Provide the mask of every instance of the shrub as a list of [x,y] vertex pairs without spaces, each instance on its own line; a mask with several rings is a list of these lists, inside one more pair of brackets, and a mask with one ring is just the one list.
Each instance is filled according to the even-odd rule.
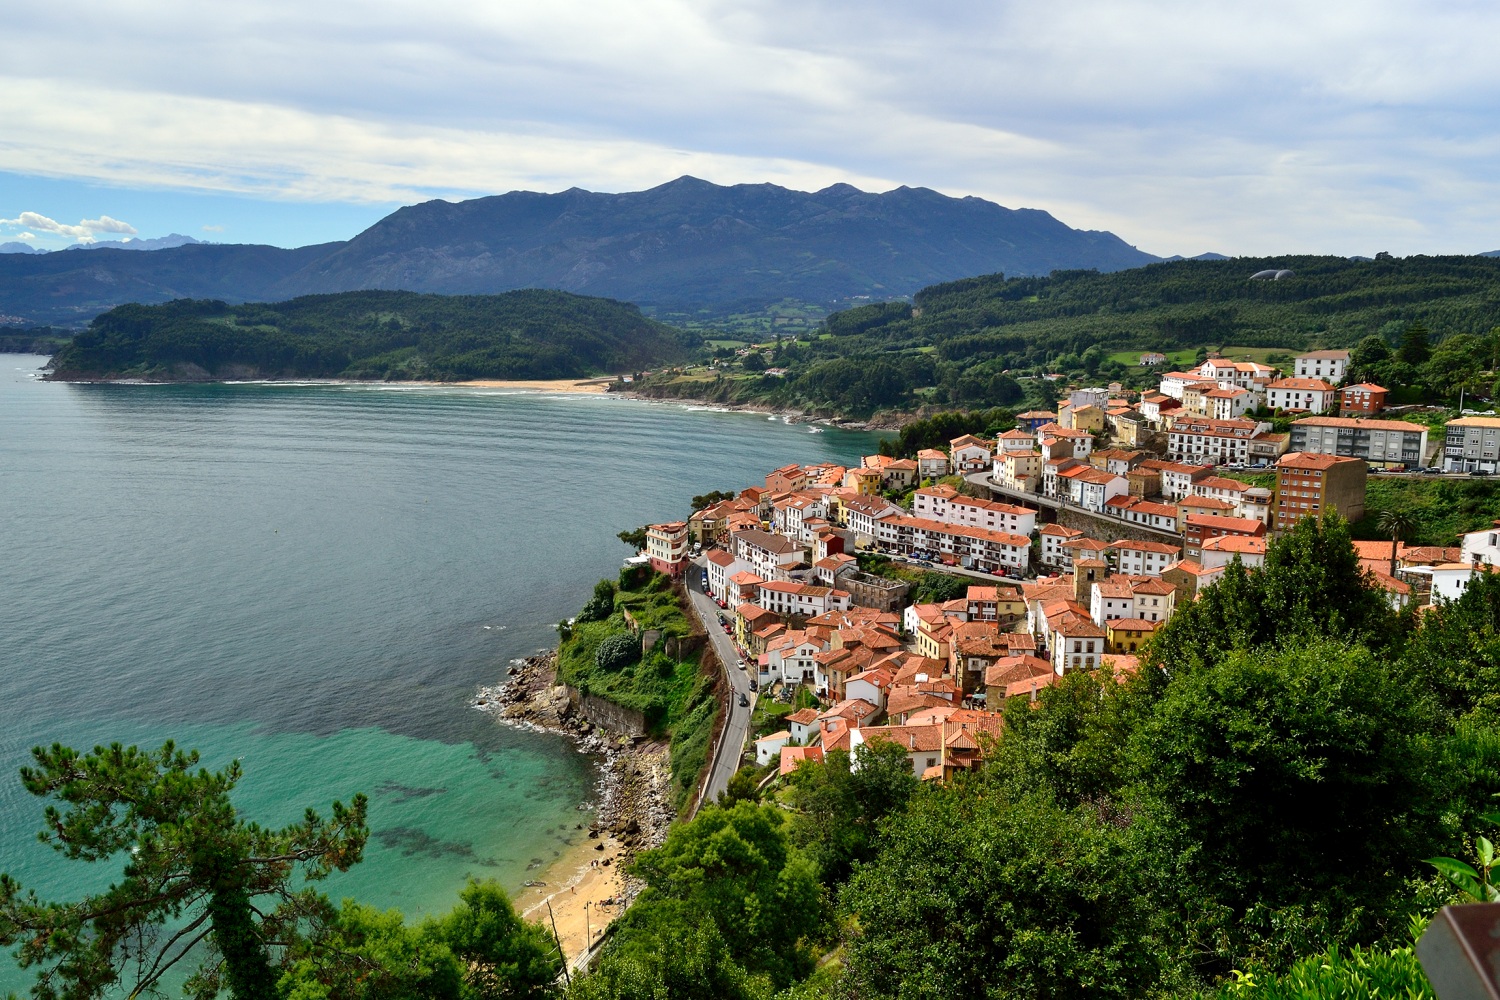
[[628,633],[619,633],[608,637],[600,643],[595,652],[595,663],[599,669],[607,671],[617,671],[635,662],[639,656],[639,643],[635,636]]
[[615,593],[614,587],[609,580],[599,580],[595,586],[593,595],[576,617],[576,621],[580,623],[605,620],[614,611]]

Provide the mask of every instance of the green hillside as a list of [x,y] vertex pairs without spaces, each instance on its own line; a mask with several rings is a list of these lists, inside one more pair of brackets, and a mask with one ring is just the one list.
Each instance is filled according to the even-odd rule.
[[687,357],[700,338],[644,317],[634,305],[554,291],[526,290],[491,296],[445,296],[404,292],[370,291],[308,296],[281,303],[230,305],[220,301],[180,300],[153,306],[126,304],[101,315],[54,358],[55,377],[130,377],[176,379],[228,377],[335,377],[376,379],[567,378],[630,371]]
[[[681,379],[669,386],[658,378],[652,392],[858,413],[923,404],[975,406],[1011,405],[1029,397],[1045,404],[1045,389],[1025,379],[1044,373],[1145,385],[1156,373],[1132,363],[1134,354],[1149,350],[1175,354],[1173,364],[1210,349],[1288,363],[1290,353],[1320,347],[1353,347],[1369,336],[1395,346],[1408,324],[1423,323],[1436,347],[1459,334],[1485,334],[1500,323],[1500,259],[1478,256],[1387,258],[1360,262],[1332,256],[1169,262],[1105,274],[1089,271],[1056,272],[1045,278],[978,277],[926,287],[912,301],[868,305],[830,315],[816,339],[778,345],[768,362],[788,370],[784,378],[764,377],[757,360],[743,372],[719,364],[717,378]],[[1294,276],[1279,281],[1251,280],[1250,275],[1269,268],[1291,268]],[[1473,345],[1473,369],[1495,368],[1481,345]]]

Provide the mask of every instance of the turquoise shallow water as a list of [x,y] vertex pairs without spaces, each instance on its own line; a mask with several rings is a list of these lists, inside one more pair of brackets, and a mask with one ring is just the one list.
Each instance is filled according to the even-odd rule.
[[[652,519],[680,515],[694,493],[747,485],[784,462],[853,458],[869,450],[875,436],[789,426],[761,415],[720,413],[613,398],[509,393],[498,390],[321,386],[71,386],[34,380],[41,358],[0,354],[0,867],[47,897],[68,897],[106,875],[56,860],[34,841],[41,810],[14,778],[31,745],[55,740],[83,747],[115,740],[153,746],[168,738],[199,749],[213,766],[240,757],[246,773],[236,801],[257,820],[283,822],[359,790],[370,796],[373,837],[365,863],[329,884],[329,891],[418,914],[446,911],[466,876],[494,877],[512,890],[573,841],[594,781],[593,768],[560,739],[500,728],[466,705],[476,686],[499,680],[508,661],[552,644],[554,623],[576,611],[596,578],[615,573],[626,551],[613,534]],[[23,984],[0,962],[0,990]]]

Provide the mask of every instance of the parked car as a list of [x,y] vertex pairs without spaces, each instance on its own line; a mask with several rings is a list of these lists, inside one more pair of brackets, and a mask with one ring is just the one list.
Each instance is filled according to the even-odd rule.
[[739,697],[738,703],[740,707],[748,707],[749,703],[748,697],[742,692]]
[[751,692],[758,692],[758,683],[755,678],[751,678],[749,682],[749,688]]
[[1481,469],[1476,469],[1469,472],[1469,475],[1473,477],[1486,477],[1492,474],[1489,471]]

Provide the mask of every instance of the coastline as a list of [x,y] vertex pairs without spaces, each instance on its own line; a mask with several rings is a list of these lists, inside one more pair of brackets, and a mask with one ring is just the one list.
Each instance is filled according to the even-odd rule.
[[304,386],[406,387],[427,388],[482,388],[574,394],[603,394],[614,381],[614,376],[555,379],[477,379],[457,381],[411,380],[381,380],[302,378],[258,378],[251,376],[236,378],[137,378],[113,377],[83,373],[50,373],[44,376],[45,381],[84,384],[155,385],[196,384],[254,384]]
[[857,431],[899,431],[907,423],[919,418],[919,414],[888,412],[864,421],[812,414],[803,409],[788,409],[757,403],[707,401],[690,397],[648,395],[634,390],[611,390],[615,376],[602,376],[579,379],[475,379],[462,381],[325,379],[313,378],[124,378],[76,373],[48,373],[42,380],[76,384],[158,385],[189,384],[246,384],[407,388],[450,388],[491,389],[558,394],[611,395],[650,403],[679,405],[708,411],[762,413],[791,425],[802,424],[824,428]]
[[506,682],[478,690],[471,704],[493,717],[498,724],[561,735],[573,740],[578,751],[597,760],[600,773],[594,802],[595,816],[580,841],[546,867],[515,897],[515,905],[526,919],[541,921],[550,932],[554,925],[570,967],[587,960],[591,944],[600,942],[609,923],[626,909],[642,888],[625,870],[637,852],[660,845],[676,816],[669,799],[668,749],[667,744],[615,734],[596,727],[573,709],[566,687],[556,684],[556,653],[554,649],[512,664]]

